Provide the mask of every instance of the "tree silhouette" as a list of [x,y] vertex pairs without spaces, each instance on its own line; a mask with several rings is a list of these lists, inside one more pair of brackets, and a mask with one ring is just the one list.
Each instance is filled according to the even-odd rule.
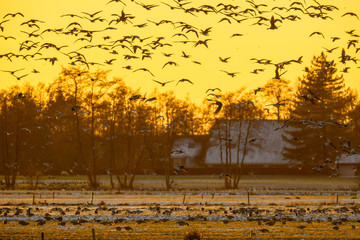
[[252,100],[253,94],[246,92],[242,89],[238,91],[225,94],[222,98],[217,101],[222,101],[223,108],[218,118],[213,127],[213,133],[215,137],[215,145],[219,146],[221,166],[224,178],[225,189],[237,189],[242,176],[245,157],[253,143],[248,142],[251,134],[251,130],[254,128],[252,121],[261,115],[261,111]]
[[325,54],[321,52],[321,55],[313,58],[312,65],[306,75],[300,78],[295,98],[294,108],[291,112],[292,117],[287,123],[291,128],[286,129],[283,138],[290,146],[283,148],[283,157],[292,161],[299,162],[305,165],[315,165],[328,166],[334,169],[335,160],[341,153],[336,146],[339,145],[339,136],[341,132],[337,124],[345,120],[348,109],[348,97],[349,91],[345,86],[343,77],[336,75],[337,70],[334,61],[328,61]]
[[292,93],[292,89],[289,85],[291,81],[280,78],[282,79],[272,79],[267,82],[261,89],[261,93],[263,93],[265,98],[265,110],[270,114],[275,114],[277,119],[278,120],[287,119],[290,112]]

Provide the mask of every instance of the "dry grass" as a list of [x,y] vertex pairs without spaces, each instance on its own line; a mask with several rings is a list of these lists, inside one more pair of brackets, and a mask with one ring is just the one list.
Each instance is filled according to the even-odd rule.
[[[239,186],[239,190],[260,190],[264,191],[281,190],[305,190],[312,191],[317,190],[342,191],[355,190],[359,189],[359,178],[342,177],[330,178],[326,176],[244,176],[241,180]],[[75,191],[88,189],[87,180],[86,176],[57,176],[49,178],[49,176],[44,176],[40,178],[40,183],[36,188],[28,183],[27,179],[23,177],[19,177],[17,182],[16,189],[25,190],[73,190]],[[171,176],[171,179],[174,180],[174,190],[178,191],[185,190],[197,190],[218,191],[224,189],[224,180],[216,176],[196,176],[184,175],[182,176]],[[162,191],[166,190],[165,180],[165,176],[145,176],[141,175],[136,177],[134,184],[134,190],[139,191]],[[99,190],[112,191],[110,187],[110,181],[108,176],[99,176],[100,187]]]
[[[360,235],[360,229],[358,223],[351,222],[343,223],[337,231],[332,228],[335,226],[328,222],[314,222],[310,223],[298,222],[277,223],[273,226],[260,225],[256,222],[242,221],[237,221],[226,223],[215,221],[197,221],[189,222],[189,226],[180,226],[174,221],[162,223],[149,222],[141,225],[131,221],[124,223],[105,226],[94,222],[84,223],[80,226],[74,226],[68,223],[64,226],[59,226],[54,222],[49,222],[42,226],[37,226],[35,222],[31,222],[26,228],[14,221],[10,221],[7,225],[0,224],[0,239],[39,239],[43,231],[46,239],[92,239],[92,233],[91,229],[95,228],[95,234],[97,239],[184,239],[187,231],[189,232],[193,229],[201,229],[202,239],[231,239],[250,238],[250,233],[253,232],[257,238],[274,239],[294,238],[309,239],[329,238],[333,239],[337,238],[342,239],[358,239]],[[115,227],[123,227],[130,226],[133,230],[128,231],[124,230],[117,231]],[[259,230],[266,229],[270,232],[265,234]],[[299,229],[298,226],[305,226],[305,229]]]
[[[346,178],[340,178],[330,179],[326,177],[279,177],[275,179],[271,177],[242,178],[240,190],[222,190],[223,180],[206,176],[177,176],[175,180],[178,190],[164,191],[163,187],[164,181],[160,176],[146,177],[142,176],[137,180],[136,191],[115,191],[104,188],[94,193],[93,204],[90,204],[92,191],[78,187],[82,184],[86,186],[86,179],[82,177],[63,177],[59,179],[62,185],[67,185],[71,191],[38,189],[34,190],[20,190],[26,188],[26,184],[18,185],[20,189],[0,192],[0,239],[39,239],[43,231],[46,239],[92,239],[92,229],[95,229],[96,239],[184,239],[201,234],[202,239],[286,239],[290,238],[303,239],[334,238],[345,239],[359,239],[360,233],[360,214],[353,214],[352,210],[345,213],[337,212],[342,206],[351,209],[360,209],[360,202],[354,189],[356,185],[356,179]],[[64,226],[58,225],[58,220],[47,220],[43,226],[38,226],[36,220],[43,219],[46,213],[50,213],[54,218],[60,214],[49,210],[54,207],[58,207],[68,210],[64,216]],[[232,213],[230,209],[245,209],[256,208],[266,211],[253,218],[247,214]],[[113,216],[110,211],[105,210],[95,213],[95,209],[101,205],[110,208],[115,207],[122,212]],[[293,209],[307,209],[306,214],[299,217],[295,216]],[[332,222],[344,217],[348,218],[335,229]],[[265,219],[278,218],[273,226],[265,225]],[[35,215],[30,218],[26,216],[26,210],[31,207]],[[74,213],[80,208],[89,208],[90,212],[81,212],[78,216]],[[160,214],[150,210],[149,206],[160,206]],[[331,210],[326,213],[315,213],[311,211],[326,208]],[[174,208],[181,208],[166,216],[165,211]],[[71,221],[80,219],[85,220],[79,225],[74,225]],[[19,216],[15,216],[16,207],[24,210]],[[18,224],[22,218],[30,224],[26,226]],[[250,206],[247,205],[247,191],[250,191]],[[5,216],[3,208],[11,208],[10,212]],[[184,221],[190,225],[180,225],[178,221]],[[339,204],[336,203],[336,194],[339,194]],[[142,213],[130,213],[139,209]],[[107,181],[106,177],[102,177],[101,181]],[[129,227],[133,230],[127,230],[123,227]],[[115,221],[124,218],[122,222]]]

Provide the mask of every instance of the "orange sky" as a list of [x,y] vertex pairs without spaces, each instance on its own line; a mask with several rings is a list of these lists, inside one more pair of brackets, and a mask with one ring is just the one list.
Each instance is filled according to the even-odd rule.
[[[256,4],[267,4],[258,8],[262,13],[251,14],[247,13],[233,17],[238,20],[245,19],[238,24],[233,18],[230,23],[226,21],[218,22],[225,17],[224,11],[216,13],[210,12],[206,14],[202,12],[190,14],[181,9],[172,10],[163,3],[173,6],[177,5],[174,0],[154,1],[144,0],[140,1],[123,0],[126,6],[120,2],[97,1],[79,0],[74,1],[66,0],[61,1],[45,0],[3,0],[0,12],[0,21],[9,20],[0,25],[4,28],[0,35],[13,36],[17,39],[5,39],[0,37],[0,55],[11,52],[15,54],[35,54],[43,43],[50,43],[60,46],[67,45],[59,52],[54,49],[40,49],[41,54],[27,60],[13,57],[10,62],[5,56],[0,59],[0,70],[10,70],[25,68],[14,75],[19,76],[29,74],[19,81],[8,72],[0,72],[0,87],[5,88],[14,84],[21,84],[25,82],[52,81],[60,71],[62,66],[69,67],[70,60],[64,53],[75,51],[82,53],[88,62],[95,62],[104,64],[98,68],[111,70],[109,77],[122,77],[127,84],[135,89],[140,88],[142,92],[151,92],[155,87],[159,90],[173,90],[178,97],[189,96],[192,101],[201,102],[206,96],[205,91],[209,88],[221,88],[223,92],[235,90],[245,86],[251,89],[264,85],[275,73],[274,65],[258,65],[250,58],[262,58],[271,59],[273,63],[296,59],[302,56],[303,64],[293,63],[285,67],[284,78],[295,82],[298,76],[302,76],[305,66],[309,66],[313,56],[318,55],[326,48],[339,48],[328,54],[329,60],[334,59],[338,63],[342,48],[346,48],[346,53],[356,59],[359,53],[355,53],[358,44],[347,49],[349,40],[357,40],[358,36],[352,36],[344,32],[355,29],[354,34],[360,34],[359,21],[355,16],[341,16],[350,11],[360,15],[360,2],[355,0],[329,1],[317,1],[323,5],[335,5],[339,10],[328,11],[324,10],[331,19],[312,18],[298,10],[287,10],[294,1],[290,0],[269,0],[255,1]],[[111,14],[121,14],[122,9],[127,14],[134,16],[130,23],[112,23],[110,26],[117,29],[93,33],[91,42],[77,40],[85,37],[83,33],[76,36],[46,32],[39,37],[30,37],[22,31],[31,32],[37,28],[22,23],[31,19],[38,19],[45,23],[37,23],[40,28],[36,34],[50,28],[68,31],[72,28],[65,29],[69,24],[76,21],[86,30],[102,30],[108,27],[110,21],[117,18]],[[136,39],[132,42],[122,42],[128,47],[135,45],[150,51],[152,57],[141,60],[141,49],[134,53],[127,49],[119,47],[112,49],[112,42],[121,39],[127,35],[137,35],[141,38],[148,38],[141,42]],[[349,73],[344,73],[346,84],[355,89],[360,87],[358,80],[360,70],[354,62],[350,61],[345,65],[341,63],[337,65],[340,70],[350,66]],[[279,29],[269,30],[270,20],[260,22],[268,25],[255,25],[260,17],[280,19],[292,14],[302,18],[296,21],[284,20],[275,24]],[[234,12],[255,8],[253,3],[238,0],[224,1],[224,3],[239,6]],[[157,25],[151,23],[169,19],[173,22],[184,22],[192,26],[200,37],[196,36],[194,31],[181,30],[180,23]],[[218,11],[221,7],[216,7],[221,1],[208,1],[198,0],[185,5],[184,8],[199,7],[211,3]],[[37,48],[19,51],[20,44],[27,40],[39,42]],[[94,16],[105,20],[92,22],[84,17],[88,15],[82,12],[93,13],[103,11]],[[319,6],[314,0],[298,0],[306,7]],[[151,45],[158,37],[164,37],[160,42],[165,45],[152,50]],[[108,51],[97,47],[79,49],[87,45],[96,45],[99,44],[108,44]],[[36,59],[55,56],[59,61],[53,65],[47,61]],[[17,16],[13,18],[9,16],[3,19],[6,13],[23,12],[24,17]],[[208,48],[203,45],[194,46],[198,40],[212,39],[207,42]],[[147,11],[140,3],[159,5]],[[174,81],[162,87],[152,79],[160,81]],[[83,18],[60,17],[68,13],[79,15]],[[140,57],[138,59],[124,60],[124,54]],[[200,31],[212,27],[208,36],[201,35]],[[186,82],[175,84],[182,78],[192,80],[193,85]],[[144,71],[134,71],[140,68],[148,68],[154,76]],[[221,62],[218,57],[230,57],[227,63]],[[233,78],[224,72],[240,72]],[[323,33],[324,38],[320,35],[308,36],[315,31]],[[256,74],[250,72],[257,68],[265,70]],[[112,65],[105,64],[105,60],[115,59]],[[178,66],[170,65],[162,66],[169,61],[175,62]],[[308,8],[309,13],[319,13],[313,8]],[[333,42],[331,37],[339,36],[340,40]],[[172,36],[178,33],[184,33],[188,39],[183,36]],[[132,71],[122,68],[128,65],[132,66]],[[234,33],[240,33],[244,36],[231,37]],[[90,66],[90,71],[96,70],[99,66]],[[178,42],[184,40],[194,41],[185,44]],[[183,50],[190,58],[181,57]],[[274,9],[275,6],[287,8],[282,10]],[[174,54],[170,57],[165,57],[163,53]],[[136,27],[136,25],[147,24],[142,28]],[[119,54],[110,54],[115,49]],[[33,69],[37,70],[41,73],[32,73]],[[293,7],[303,8],[296,3]],[[192,62],[199,61],[201,65]],[[111,39],[104,39],[107,35]],[[168,47],[165,43],[172,44]]]

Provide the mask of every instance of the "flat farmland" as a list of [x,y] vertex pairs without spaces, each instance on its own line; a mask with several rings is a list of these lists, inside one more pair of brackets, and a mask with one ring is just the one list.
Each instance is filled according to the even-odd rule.
[[[152,185],[154,190],[162,188],[161,178],[144,179],[139,178],[137,188],[142,184],[142,190],[124,191],[111,191],[103,189],[99,191],[54,189],[12,190],[1,190],[0,195],[0,239],[41,239],[41,234],[46,239],[92,239],[93,235],[97,239],[183,239],[187,232],[192,231],[202,235],[202,239],[285,239],[289,238],[308,239],[358,239],[360,235],[360,200],[356,188],[357,180],[348,178],[323,178],[313,179],[284,177],[279,179],[265,177],[260,179],[244,178],[241,187],[237,190],[221,190],[222,181],[216,178],[207,177],[220,187],[206,187],[201,190],[194,183],[202,179],[204,185],[211,184],[205,177],[181,177],[175,179],[178,188],[171,191],[149,190],[146,186]],[[63,181],[80,187],[84,178],[59,178],[57,184]],[[103,185],[107,179],[99,178]],[[194,188],[187,187],[192,183]]]

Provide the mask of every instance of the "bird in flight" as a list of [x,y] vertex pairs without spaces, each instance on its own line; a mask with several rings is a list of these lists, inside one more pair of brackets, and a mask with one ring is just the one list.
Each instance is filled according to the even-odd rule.
[[146,68],[140,68],[135,70],[132,72],[141,71],[139,70],[148,72],[154,77],[155,77],[153,73],[149,70]]
[[335,50],[339,48],[337,47],[330,49],[328,49],[324,47],[324,50],[325,48],[326,52],[331,53]]
[[309,37],[316,35],[320,35],[324,38],[325,38],[323,34],[323,33],[315,31],[316,32],[311,33]]
[[358,19],[360,18],[357,16],[358,15],[352,12],[348,12],[344,14],[343,13],[342,17],[349,15],[350,16],[354,16]]
[[8,16],[12,17],[16,17],[18,15],[22,17],[24,17],[24,15],[22,13],[18,12],[13,14],[12,13],[8,13],[2,18],[4,19]]
[[4,29],[3,25],[2,27],[1,25],[4,23],[9,21],[10,20],[5,20],[1,22],[0,21],[0,29],[3,33]]
[[92,13],[82,12],[82,13],[87,15],[91,18],[92,18],[96,17],[94,16],[102,12],[102,10],[98,11],[94,13],[90,14]]
[[200,40],[195,42],[194,47],[196,47],[200,45],[203,45],[208,48],[207,41],[211,40],[213,39],[207,39],[205,40]]
[[237,76],[235,75],[241,73],[239,72],[228,72],[223,70],[219,70],[223,72],[224,72],[230,76],[233,77]]
[[12,36],[6,36],[0,35],[0,37],[4,38],[5,40],[9,39],[13,39],[16,40],[16,38]]
[[208,90],[204,93],[209,93],[207,92],[211,91],[213,92],[217,90],[221,92],[221,89],[217,88],[214,88],[210,89],[206,89]]
[[28,75],[29,74],[26,74],[18,77],[14,75],[13,76],[18,80],[20,80]]
[[214,112],[214,114],[215,114],[219,113],[222,108],[223,104],[223,103],[217,100],[207,99],[209,101],[213,101],[215,102],[210,105],[217,105],[217,107]]
[[183,79],[185,78],[178,80],[177,85],[176,83],[176,87],[180,82],[188,82],[192,84],[195,84],[193,82],[188,79]]
[[229,38],[242,36],[244,35],[239,33],[235,33]]
[[20,99],[27,98],[22,94],[24,93],[20,93],[14,98],[16,99]]
[[188,169],[186,168],[182,165],[177,167],[174,169],[175,174],[178,174],[176,175],[183,173],[187,173],[188,171]]
[[12,75],[14,75],[16,72],[24,70],[26,68],[21,68],[23,69],[11,70],[0,70],[3,72],[8,72]]
[[162,68],[163,68],[168,65],[172,65],[177,66],[179,65],[177,63],[172,61],[168,61],[168,62],[164,64]]
[[220,56],[219,59],[221,62],[228,63],[228,60],[232,57],[221,58]]
[[258,88],[254,90],[254,93],[255,95],[263,89],[260,87],[258,87]]
[[182,57],[186,58],[190,58],[190,55],[187,55],[183,50],[182,53],[183,54]]
[[278,21],[282,23],[282,20],[278,19],[275,19],[273,15],[270,20],[270,22],[271,26],[267,29],[273,29],[271,30],[278,29],[278,28],[275,24],[277,23],[275,22],[279,22]]
[[159,84],[163,87],[168,83],[175,81],[176,80],[174,80],[163,82],[158,81],[153,79],[153,81]]

